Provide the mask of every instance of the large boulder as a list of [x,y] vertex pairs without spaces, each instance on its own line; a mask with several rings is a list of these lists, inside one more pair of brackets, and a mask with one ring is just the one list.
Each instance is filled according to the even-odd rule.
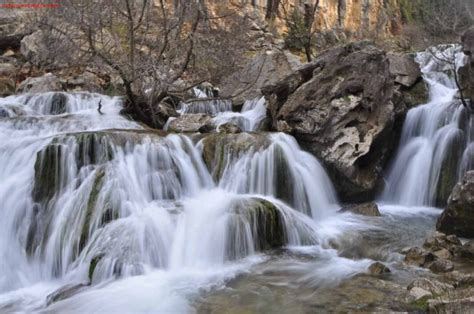
[[25,59],[35,65],[39,65],[47,59],[50,51],[46,45],[45,37],[42,31],[39,30],[29,35],[24,37],[21,41],[21,45],[20,50]]
[[382,170],[397,140],[399,129],[396,122],[402,121],[407,108],[396,99],[394,78],[390,71],[390,64],[386,54],[367,42],[359,42],[336,48],[325,53],[309,65],[292,74],[283,81],[263,89],[269,103],[269,110],[273,120],[273,127],[279,131],[292,133],[301,145],[323,161],[332,177],[341,198],[345,201],[364,201],[372,198],[380,182]]
[[390,67],[390,71],[395,77],[395,82],[403,86],[408,88],[413,86],[417,81],[421,79],[421,71],[419,65],[415,61],[413,56],[405,54],[389,53],[387,54],[389,61]]
[[461,181],[455,186],[451,195],[449,198],[447,207],[437,222],[437,229],[448,234],[455,234],[462,237],[474,238],[474,171],[468,171]]
[[58,77],[51,73],[46,73],[45,75],[38,77],[32,77],[28,78],[20,83],[16,91],[19,93],[40,93],[54,91],[62,91],[63,87]]
[[229,96],[238,95],[234,98],[234,102],[238,104],[243,104],[245,100],[255,98],[261,97],[261,93],[260,89],[265,86],[276,83],[290,74],[301,65],[297,57],[288,52],[284,52],[276,49],[274,50],[268,50],[257,55],[235,73],[224,80],[222,84],[220,95],[225,97]]

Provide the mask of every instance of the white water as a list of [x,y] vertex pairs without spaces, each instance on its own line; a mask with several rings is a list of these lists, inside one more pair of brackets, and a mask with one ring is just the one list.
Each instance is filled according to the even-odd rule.
[[[268,137],[269,146],[247,153],[229,163],[224,178],[216,183],[203,163],[200,151],[187,136],[172,135],[161,137],[120,116],[121,99],[94,94],[81,93],[73,94],[46,93],[38,95],[21,95],[0,99],[4,117],[0,119],[0,205],[0,311],[59,311],[88,312],[115,311],[191,311],[190,302],[201,289],[208,289],[222,285],[231,277],[266,259],[261,251],[273,237],[265,238],[265,223],[278,219],[280,226],[283,245],[318,245],[317,225],[338,207],[331,183],[315,158],[300,150],[294,139],[286,135],[276,134]],[[277,186],[283,184],[264,167],[284,161],[279,167],[288,172],[294,183],[287,193],[292,201],[287,203],[277,199]],[[47,297],[60,287],[82,284],[80,292],[65,300],[51,303]],[[262,109],[263,100],[247,103],[244,113]],[[274,205],[275,213],[267,217],[257,213],[267,211],[263,201]],[[256,184],[244,189],[246,176]],[[101,115],[96,109],[100,100],[103,106]],[[246,165],[253,165],[244,173],[240,170]],[[89,286],[89,274],[93,280]]]
[[[426,206],[445,205],[438,200],[440,192],[440,185],[447,180],[445,176],[452,176],[451,182],[456,182],[468,170],[473,168],[474,159],[473,150],[473,120],[471,115],[457,98],[458,91],[454,80],[453,69],[449,64],[441,62],[429,52],[423,52],[418,54],[416,59],[421,68],[424,80],[429,89],[429,102],[414,108],[409,111],[404,125],[398,151],[389,172],[387,179],[387,185],[381,200],[388,203],[409,206]],[[459,46],[440,46],[435,53],[438,58],[443,58],[455,56],[456,64],[456,70],[465,63],[465,57]],[[452,183],[445,189],[450,191]]]
[[[192,102],[186,103],[180,103],[177,111],[182,115],[191,114],[207,114],[213,117],[212,122],[219,131],[219,126],[228,123],[232,123],[238,126],[242,131],[251,132],[258,131],[266,116],[266,101],[264,97],[254,99],[245,101],[245,102],[240,112],[232,112],[232,100],[210,99],[205,99],[208,95],[199,89],[194,89],[194,93],[198,99]],[[163,129],[167,130],[168,122]],[[204,98],[201,100],[198,98]]]

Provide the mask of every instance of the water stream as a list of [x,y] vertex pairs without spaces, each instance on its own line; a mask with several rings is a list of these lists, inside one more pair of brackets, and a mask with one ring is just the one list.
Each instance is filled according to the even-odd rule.
[[[48,313],[66,312],[218,312],[228,306],[236,310],[251,306],[252,310],[270,311],[349,310],[356,303],[341,308],[341,300],[348,297],[339,285],[354,286],[374,260],[381,260],[394,268],[393,280],[401,284],[414,274],[400,266],[400,249],[420,241],[432,230],[439,210],[429,207],[435,204],[447,154],[457,144],[455,180],[473,164],[472,120],[456,101],[452,79],[422,53],[418,57],[431,92],[430,102],[413,109],[408,114],[399,151],[388,176],[388,186],[382,201],[393,205],[381,205],[382,217],[364,217],[337,212],[340,207],[331,182],[323,167],[312,155],[301,150],[293,137],[280,133],[259,135],[258,145],[220,142],[216,146],[219,168],[209,170],[203,158],[206,140],[196,136],[171,134],[145,128],[119,115],[121,99],[90,93],[52,93],[11,96],[0,100],[0,303],[0,312],[37,311]],[[211,112],[218,124],[233,121],[244,130],[255,131],[265,116],[265,102],[263,98],[247,101],[240,113],[231,112],[228,104],[201,103],[196,107],[182,105],[181,114]],[[387,298],[381,297],[377,304],[388,307]],[[102,114],[97,111],[99,101],[103,104]]]

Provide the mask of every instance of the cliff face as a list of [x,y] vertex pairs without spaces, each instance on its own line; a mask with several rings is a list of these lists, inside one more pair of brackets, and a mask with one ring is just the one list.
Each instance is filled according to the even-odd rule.
[[[318,30],[322,32],[334,30],[341,31],[354,38],[360,38],[366,36],[382,36],[397,35],[401,26],[400,0],[320,0],[318,12],[318,16],[315,20]],[[206,4],[208,9],[214,13],[222,13],[223,11],[236,10],[255,18],[259,18],[262,20],[273,14],[275,19],[272,23],[279,32],[285,32],[284,21],[285,12],[291,12],[297,6],[301,6],[306,2],[302,0],[207,0]],[[178,5],[180,0],[167,0],[172,5]],[[277,9],[274,7],[278,3]],[[154,0],[158,3],[160,0]]]

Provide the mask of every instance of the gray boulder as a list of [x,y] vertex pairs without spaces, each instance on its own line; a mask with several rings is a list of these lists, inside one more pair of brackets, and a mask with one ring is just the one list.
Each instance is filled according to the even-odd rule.
[[380,182],[382,170],[398,138],[397,121],[401,121],[406,111],[406,107],[396,100],[394,78],[391,74],[389,60],[385,53],[367,42],[360,42],[329,50],[312,63],[297,71],[281,82],[262,89],[269,102],[268,107],[273,120],[273,127],[279,131],[293,134],[301,145],[323,161],[332,177],[341,198],[345,201],[364,201],[373,197],[376,187]]
[[28,78],[19,84],[17,88],[16,92],[21,93],[27,93],[25,92],[34,93],[40,93],[54,91],[62,91],[63,89],[60,79],[51,73],[46,73],[45,75],[38,77],[32,77]]
[[403,86],[408,88],[413,86],[417,81],[421,79],[422,74],[418,64],[414,60],[413,56],[405,54],[392,53],[388,53],[387,56],[389,60],[390,68],[390,73],[395,76],[395,82]]
[[39,30],[29,35],[24,37],[21,41],[21,45],[20,50],[25,59],[35,65],[39,65],[49,56],[49,51],[45,43],[46,42],[42,31]]
[[268,50],[259,54],[252,59],[240,69],[232,75],[225,79],[221,85],[220,95],[224,97],[239,95],[233,100],[237,104],[243,104],[245,100],[255,98],[261,97],[261,93],[260,89],[265,86],[273,84],[283,79],[297,69],[301,64],[297,57],[288,52],[284,52],[276,49],[274,50]]

